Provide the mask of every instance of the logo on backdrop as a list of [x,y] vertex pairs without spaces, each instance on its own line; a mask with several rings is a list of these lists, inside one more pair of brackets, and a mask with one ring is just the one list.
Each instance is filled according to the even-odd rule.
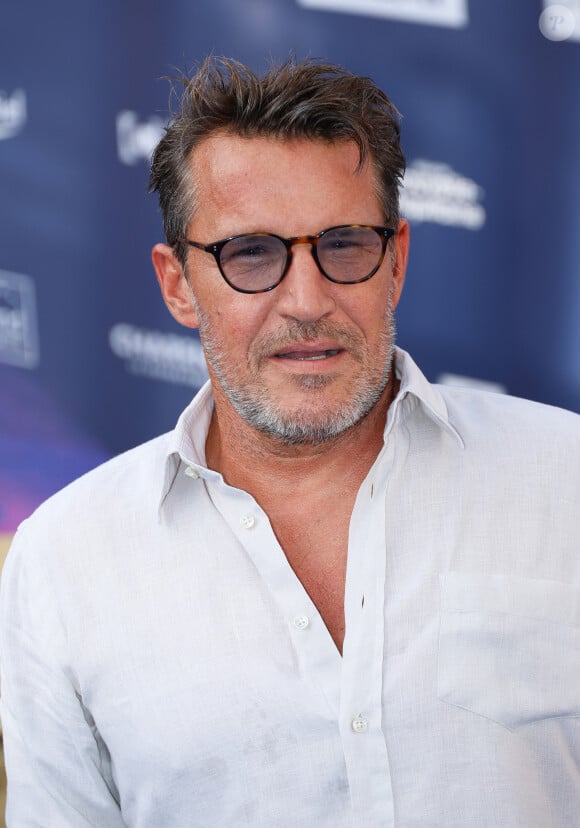
[[544,37],[553,41],[574,40],[580,42],[580,0],[566,0],[558,4],[551,3],[550,0],[543,0],[544,10],[539,17],[539,28]]
[[468,7],[467,0],[297,0],[298,4],[303,7],[330,11],[345,12],[388,18],[423,24],[447,26],[456,28],[468,25]]
[[164,132],[164,123],[158,116],[150,116],[148,120],[139,122],[137,113],[129,110],[125,110],[118,113],[116,120],[116,130],[118,155],[121,162],[128,165],[134,165],[142,161],[149,161],[152,153]]
[[22,131],[26,123],[27,117],[26,95],[23,89],[17,89],[10,95],[0,90],[0,140],[13,137]]
[[141,328],[127,323],[118,323],[112,327],[109,333],[109,344],[113,353],[124,361],[127,370],[134,374],[173,383],[199,387],[204,384],[208,377],[206,364],[201,345],[198,339],[192,336],[185,336],[152,329]]
[[33,368],[38,364],[39,358],[35,286],[33,281],[29,276],[0,270],[0,362],[28,369]]
[[441,384],[454,387],[467,388],[503,394],[507,394],[507,388],[503,384],[495,382],[467,376],[448,373],[443,373],[438,376],[436,381]]
[[478,230],[485,224],[486,212],[481,203],[483,196],[483,190],[475,181],[456,172],[449,165],[421,159],[417,159],[407,167],[400,196],[402,213],[411,221],[420,222],[430,222],[444,225],[461,227],[472,230]]

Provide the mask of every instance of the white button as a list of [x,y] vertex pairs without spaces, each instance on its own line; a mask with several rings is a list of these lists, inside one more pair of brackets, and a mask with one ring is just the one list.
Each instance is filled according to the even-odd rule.
[[310,622],[308,617],[305,615],[296,615],[293,621],[294,625],[297,629],[303,630],[308,627]]
[[240,518],[240,523],[243,528],[248,529],[252,528],[255,524],[255,520],[254,516],[250,515],[245,515]]
[[356,733],[362,733],[368,730],[368,722],[365,717],[361,713],[353,719],[351,724],[352,730]]
[[185,475],[191,478],[198,479],[200,476],[198,470],[193,467],[189,466],[185,468]]

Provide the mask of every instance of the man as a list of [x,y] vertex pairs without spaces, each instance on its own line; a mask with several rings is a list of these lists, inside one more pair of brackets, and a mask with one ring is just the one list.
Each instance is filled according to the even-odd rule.
[[209,59],[186,86],[181,109],[154,154],[151,183],[159,195],[167,242],[153,248],[153,261],[165,303],[179,323],[199,330],[211,377],[171,432],[112,461],[54,497],[21,527],[3,577],[2,619],[3,709],[9,782],[8,825],[165,828],[199,826],[398,826],[568,828],[577,823],[580,806],[580,528],[580,420],[570,413],[500,396],[431,386],[403,350],[395,353],[393,315],[403,287],[409,242],[408,224],[399,217],[397,187],[404,169],[396,110],[370,80],[310,61],[273,68],[261,79],[237,63]]

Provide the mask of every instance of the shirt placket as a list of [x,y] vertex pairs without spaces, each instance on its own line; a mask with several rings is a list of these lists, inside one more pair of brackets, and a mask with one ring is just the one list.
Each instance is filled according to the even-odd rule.
[[386,444],[359,491],[351,520],[345,601],[346,635],[344,645],[340,713],[339,722],[350,788],[354,824],[372,828],[394,826],[393,797],[388,754],[382,727],[382,691],[384,660],[384,606],[386,559],[385,505],[389,469],[392,465],[391,441]]
[[276,538],[267,515],[250,494],[229,486],[215,472],[206,482],[209,496],[252,561],[260,575],[268,586],[286,622],[289,636],[292,640],[294,649],[311,684],[316,685],[322,693],[334,717],[338,718],[340,701],[341,658],[318,610],[287,561],[286,557]]

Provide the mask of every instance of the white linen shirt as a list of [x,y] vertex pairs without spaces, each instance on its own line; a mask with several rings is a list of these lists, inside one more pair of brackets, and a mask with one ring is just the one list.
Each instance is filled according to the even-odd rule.
[[[569,828],[580,824],[580,416],[504,396],[430,385],[406,353],[397,351],[400,391],[389,410],[383,447],[359,491],[350,524],[345,600],[346,633],[342,658],[312,601],[291,569],[263,511],[248,493],[228,486],[219,474],[205,467],[204,446],[213,405],[209,387],[203,388],[181,417],[175,430],[103,465],[46,502],[18,531],[3,576],[1,607],[2,710],[9,784],[8,825],[14,828],[197,828],[327,828]],[[306,502],[298,522],[313,519]]]

